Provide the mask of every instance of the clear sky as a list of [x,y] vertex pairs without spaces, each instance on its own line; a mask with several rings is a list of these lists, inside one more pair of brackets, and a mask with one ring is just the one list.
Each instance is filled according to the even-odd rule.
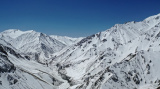
[[58,35],[75,37],[86,36],[91,35],[98,32],[103,31],[109,28],[115,24],[119,23],[121,24],[130,21],[140,21],[146,18],[147,17],[160,13],[160,0],[0,0],[0,32],[9,29],[31,30],[35,30],[36,31],[45,33],[49,35],[51,34]]

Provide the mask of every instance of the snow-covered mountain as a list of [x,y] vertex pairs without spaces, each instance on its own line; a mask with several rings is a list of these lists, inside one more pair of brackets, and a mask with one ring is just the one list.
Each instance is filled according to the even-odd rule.
[[[40,89],[38,88],[47,89],[148,89],[160,89],[160,72],[159,68],[160,58],[160,14],[146,18],[145,20],[138,22],[128,22],[124,24],[117,24],[105,31],[100,32],[84,38],[73,38],[57,36],[50,36],[32,31],[9,30],[2,32],[0,36],[2,40],[0,40],[1,45],[0,50],[1,57],[0,58],[0,76],[0,88],[5,89],[19,89],[23,88]],[[50,60],[48,65],[44,65],[36,61],[32,60],[35,57],[32,57],[33,53],[40,53],[38,58],[42,58],[45,63],[44,57]],[[12,78],[8,78],[7,75],[11,75]],[[6,46],[7,47],[11,50],[7,50]]]
[[160,63],[159,57],[160,51],[160,14],[152,16],[140,22],[130,22],[123,24],[117,24],[111,28],[105,31],[86,37],[76,44],[74,46],[66,48],[59,52],[54,54],[56,57],[52,64],[58,63],[56,65],[60,74],[63,74],[69,77],[69,82],[71,86],[70,88],[77,89],[135,89],[140,88],[144,89],[144,87],[152,87],[154,88],[159,86],[160,82],[160,72],[159,67],[160,67],[159,63]]
[[22,31],[14,29],[10,29],[0,33],[1,38],[8,42],[12,45],[17,49],[21,51],[22,52],[26,53],[40,62],[45,63],[46,60],[43,59],[50,59],[50,55],[60,50],[66,46],[66,45],[59,41],[45,34],[33,31],[34,30],[26,31]]

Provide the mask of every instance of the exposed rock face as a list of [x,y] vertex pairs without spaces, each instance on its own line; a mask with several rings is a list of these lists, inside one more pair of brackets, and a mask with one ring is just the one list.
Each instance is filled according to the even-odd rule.
[[11,63],[7,56],[8,56],[7,52],[4,50],[5,46],[4,48],[1,44],[0,47],[0,73],[10,72],[14,72],[16,68],[15,68],[13,63]]

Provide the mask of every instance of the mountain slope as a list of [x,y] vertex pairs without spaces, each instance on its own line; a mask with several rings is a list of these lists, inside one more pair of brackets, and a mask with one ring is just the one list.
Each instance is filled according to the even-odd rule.
[[44,65],[43,65],[31,60],[28,56],[18,53],[16,49],[6,42],[4,40],[0,39],[0,89],[37,89],[56,89],[60,86],[63,86],[63,84],[66,84],[67,87],[67,82],[62,79],[61,78],[58,74],[56,70],[51,69],[48,67]]
[[73,46],[64,49],[60,52],[54,54],[56,57],[53,62],[53,66],[54,65],[58,67],[60,73],[70,77],[70,81],[71,88],[76,89],[114,89],[127,89],[140,88],[144,86],[150,85],[154,87],[158,87],[158,82],[160,78],[160,73],[157,68],[159,67],[157,63],[159,62],[158,57],[160,49],[159,41],[160,33],[160,14],[157,15],[152,16],[140,22],[130,22],[123,24],[117,24],[111,28],[107,30],[85,38]]

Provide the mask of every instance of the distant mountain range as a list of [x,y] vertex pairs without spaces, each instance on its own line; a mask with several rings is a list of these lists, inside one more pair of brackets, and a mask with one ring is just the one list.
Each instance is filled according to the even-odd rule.
[[151,16],[139,22],[128,22],[124,24],[117,24],[110,28],[105,31],[100,32],[87,37],[73,38],[64,36],[48,35],[38,32],[32,30],[28,31],[23,31],[15,29],[11,29],[4,31],[0,33],[0,89],[149,89],[160,89],[160,71],[159,67],[160,59],[160,14]]

